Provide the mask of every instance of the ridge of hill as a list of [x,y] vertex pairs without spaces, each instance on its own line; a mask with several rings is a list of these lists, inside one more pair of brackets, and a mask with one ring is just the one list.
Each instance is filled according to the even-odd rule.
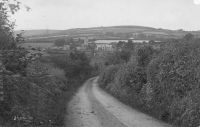
[[[60,35],[79,36],[95,36],[97,37],[102,36],[106,38],[107,37],[114,37],[123,35],[123,36],[127,35],[138,34],[143,34],[151,36],[151,35],[163,38],[180,38],[184,36],[185,34],[190,33],[194,34],[196,36],[200,37],[200,31],[185,31],[181,29],[179,30],[173,30],[158,28],[149,27],[141,26],[134,26],[128,25],[126,26],[116,26],[100,27],[82,28],[78,28],[63,30],[29,30],[21,31],[22,32],[23,32],[23,36],[26,38],[31,37],[41,37],[56,36]],[[18,31],[16,31],[16,33],[20,33],[20,31]]]
[[42,29],[37,29],[35,30],[19,30],[15,31],[15,35],[16,34],[22,33],[24,37],[28,37],[41,36],[46,36],[50,34],[55,34],[60,32],[61,31],[63,30],[50,30],[46,29],[48,30]]

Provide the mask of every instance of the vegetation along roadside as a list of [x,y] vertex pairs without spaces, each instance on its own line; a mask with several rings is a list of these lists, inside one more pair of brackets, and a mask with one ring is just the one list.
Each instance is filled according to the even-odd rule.
[[[178,126],[185,127],[196,127],[200,125],[200,115],[199,111],[200,104],[199,97],[200,93],[199,86],[199,79],[200,57],[199,53],[200,49],[199,39],[195,39],[191,34],[187,34],[183,39],[172,40],[168,40],[164,46],[159,49],[152,48],[154,46],[148,45],[131,49],[135,52],[130,52],[131,56],[128,61],[124,61],[122,57],[118,57],[114,63],[104,58],[105,68],[100,75],[99,82],[100,86],[107,91],[125,103],[153,116],[159,119],[173,124]],[[111,54],[116,55],[117,53]]]

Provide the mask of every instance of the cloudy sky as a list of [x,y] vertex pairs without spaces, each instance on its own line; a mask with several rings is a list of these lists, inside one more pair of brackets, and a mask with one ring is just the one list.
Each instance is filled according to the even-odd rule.
[[148,26],[158,28],[178,29],[193,30],[200,30],[200,0],[19,0],[24,4],[31,7],[31,11],[27,12],[25,9],[21,9],[14,17],[16,20],[17,29],[65,29],[74,28],[93,27],[104,26],[127,25],[133,25]]

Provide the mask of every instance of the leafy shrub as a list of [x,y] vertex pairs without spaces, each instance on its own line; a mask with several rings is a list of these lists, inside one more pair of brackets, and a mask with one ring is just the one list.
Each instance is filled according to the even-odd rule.
[[88,76],[90,76],[91,69],[92,69],[90,65],[90,61],[86,55],[86,54],[81,52],[75,51],[76,52],[71,52],[67,58],[65,59],[67,59],[65,65],[65,73],[66,77],[70,79],[71,78],[79,78],[83,79],[87,77]]
[[104,63],[106,66],[120,64],[128,62],[131,56],[131,53],[128,51],[123,51],[125,50],[121,51],[118,51],[111,53],[106,54],[106,57],[104,59]]
[[57,39],[56,41],[55,39],[54,45],[58,47],[61,47],[65,45],[66,43],[65,39]]
[[[16,0],[12,1],[4,0],[0,2],[0,63],[0,84],[1,88],[0,113],[0,126],[4,126],[8,124],[10,126],[16,127],[39,126],[62,126],[64,121],[65,109],[65,104],[66,100],[64,94],[64,82],[54,77],[49,77],[46,73],[40,72],[33,73],[33,75],[27,75],[27,66],[31,63],[27,57],[27,51],[21,48],[17,47],[16,43],[21,41],[20,34],[19,33],[15,39],[14,34],[14,23],[10,21],[10,14],[13,14],[20,9],[21,2]],[[39,69],[38,70],[42,69],[42,67]],[[32,69],[33,71],[36,69]]]
[[13,2],[14,1],[2,0],[4,1],[0,1],[0,13],[1,11],[0,18],[0,50],[7,49],[11,49],[16,47],[14,35],[13,37],[13,29],[14,24],[11,20],[10,22],[10,15],[15,13],[16,12],[20,9],[20,2],[17,1],[17,0]]
[[22,49],[18,48],[20,49],[16,49],[11,51],[7,50],[9,51],[4,51],[2,54],[2,62],[5,67],[5,69],[12,72],[12,73],[25,75],[26,73],[26,68],[28,64],[29,60],[29,59],[26,58],[27,52],[26,50]]
[[127,104],[136,107],[136,105],[140,109],[150,114],[159,119],[173,123],[182,127],[196,127],[200,125],[200,102],[199,100],[200,94],[199,90],[200,86],[200,48],[199,39],[192,39],[192,41],[183,43],[176,41],[168,46],[169,47],[165,46],[165,50],[158,54],[155,54],[154,50],[150,47],[143,47],[135,54],[137,59],[132,60],[127,63],[118,63],[118,69],[115,73],[114,77],[110,76],[112,74],[112,70],[110,66],[108,66],[110,70],[108,74],[108,77],[106,71],[101,74],[99,80],[99,84],[103,83],[105,87],[104,88],[116,97]]
[[[43,75],[39,74],[39,76],[35,75],[38,73],[32,73],[32,76],[28,75],[28,77],[14,76],[5,75],[3,81],[4,87],[4,100],[0,102],[1,107],[1,109],[0,107],[1,112],[0,116],[3,117],[3,121],[11,123],[14,126],[20,123],[20,126],[33,126],[47,125],[45,126],[54,125],[64,125],[65,105],[66,101],[64,92],[65,90],[65,83],[61,80],[53,76]],[[31,70],[34,71],[34,69]]]
[[[153,90],[154,95],[152,96],[152,100],[150,101],[153,101],[152,106],[156,110],[157,114],[156,116],[162,119],[163,115],[167,113],[170,114],[176,114],[175,111],[170,109],[176,108],[172,106],[177,106],[175,101],[179,100],[180,104],[179,106],[181,107],[178,111],[180,111],[178,116],[174,115],[173,116],[173,120],[171,121],[178,121],[175,119],[182,119],[181,115],[183,115],[184,108],[183,103],[180,102],[184,101],[182,99],[188,98],[190,92],[194,90],[199,88],[200,80],[199,81],[200,76],[199,73],[200,65],[199,67],[200,59],[200,47],[199,43],[186,43],[182,44],[175,44],[173,49],[168,49],[159,56],[159,57],[152,61],[148,68],[148,81],[150,86]],[[185,119],[183,119],[189,123],[187,124],[193,124],[194,121]],[[170,120],[171,119],[168,114],[168,117],[164,119],[166,120]],[[187,126],[185,125],[184,125],[182,120],[181,125],[182,126]],[[193,97],[195,98],[195,94]],[[188,110],[187,107],[186,110]]]
[[75,81],[79,82],[79,86],[80,85],[82,81],[83,81],[89,77],[91,76],[92,69],[93,69],[91,65],[90,66],[90,61],[88,57],[87,57],[85,53],[77,51],[75,51],[65,55],[59,55],[53,56],[52,55],[51,60],[54,64],[56,66],[64,70],[65,71],[65,75],[69,82],[74,81]]
[[[41,122],[42,122],[46,125],[62,125],[64,124],[65,106],[66,101],[64,91],[65,93],[65,86],[64,82],[55,77],[41,77],[43,78],[34,79],[30,79],[28,80],[32,81],[31,87],[32,87],[30,92],[31,96],[29,100],[30,100],[30,104],[32,104],[31,109],[31,113],[34,121],[37,124]],[[37,94],[37,95],[35,94],[36,92]]]
[[114,83],[116,88],[119,89],[118,94],[119,95],[122,97],[119,97],[124,99],[127,98],[126,100],[130,102],[127,102],[132,105],[132,104],[136,103],[133,101],[136,101],[136,98],[138,98],[140,92],[143,86],[146,82],[146,77],[145,70],[143,68],[135,66],[135,65],[131,63],[127,63],[129,64],[126,64],[120,68],[115,77]]
[[[128,57],[127,62],[118,62],[114,63],[119,65],[112,66],[108,66],[105,70],[100,76],[99,81],[100,85],[114,95],[121,99],[122,101],[131,105],[138,105],[135,103],[139,103],[137,104],[140,105],[142,100],[140,99],[139,99],[140,93],[143,87],[143,85],[147,83],[146,67],[152,58],[154,53],[154,50],[149,46],[145,46],[141,48],[139,48],[137,54],[131,51],[132,55],[131,53],[132,56],[136,56],[136,61],[130,60],[129,62],[130,56]],[[122,57],[117,57],[113,59],[119,58],[116,60],[123,59],[123,57]],[[120,53],[116,51],[114,56],[120,56],[116,53]],[[138,100],[140,101],[136,102]],[[122,56],[124,55],[119,55]]]
[[143,47],[138,49],[137,54],[137,60],[138,66],[145,67],[148,65],[152,58],[154,53],[155,52],[151,46],[145,46]]
[[131,63],[127,63],[120,66],[118,65],[112,65],[107,67],[105,71],[101,73],[99,80],[99,84],[104,88],[114,95],[121,99],[122,101],[130,104],[134,104],[138,97],[141,90],[143,86],[146,82],[146,75],[144,69],[140,67],[136,67],[135,65]]
[[114,65],[111,65],[107,67],[105,71],[104,71],[100,74],[99,79],[98,81],[100,85],[102,88],[106,88],[106,87],[109,83],[113,82],[113,81],[115,77],[115,75],[118,70],[118,66]]
[[190,127],[196,127],[200,125],[200,102],[199,97],[200,99],[200,95],[199,88],[188,93],[188,95],[181,99],[174,101],[170,107],[171,107],[170,111],[171,119],[174,123],[181,126]]

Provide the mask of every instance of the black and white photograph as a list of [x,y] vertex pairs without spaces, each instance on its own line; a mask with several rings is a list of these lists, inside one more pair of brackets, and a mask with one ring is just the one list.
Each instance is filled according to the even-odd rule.
[[200,127],[200,0],[0,0],[0,127]]

